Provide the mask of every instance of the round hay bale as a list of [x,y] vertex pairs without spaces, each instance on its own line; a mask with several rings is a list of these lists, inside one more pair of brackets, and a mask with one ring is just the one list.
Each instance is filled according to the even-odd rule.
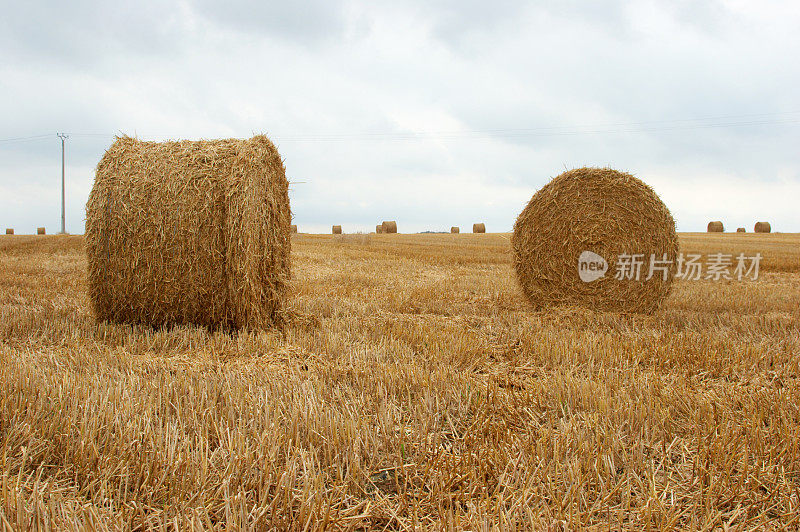
[[260,328],[282,323],[290,273],[290,211],[287,180],[280,155],[268,137],[260,135],[247,140],[234,139],[193,141],[146,142],[128,137],[118,137],[97,165],[95,182],[87,204],[86,237],[89,294],[98,320],[141,323],[158,326],[186,323],[228,328]]
[[342,229],[341,225],[333,225],[332,228],[332,234],[342,234]]
[[376,224],[376,234],[381,234],[383,231],[383,226],[382,224],[378,224],[377,226]]
[[14,229],[12,228],[6,228],[5,233],[7,235],[14,235]]
[[38,227],[37,230],[37,235],[45,235],[46,233],[45,227]]
[[383,233],[397,233],[397,225],[396,221],[384,221],[382,224]]
[[473,226],[472,232],[475,233],[485,233],[486,231],[485,224],[483,223],[474,223]]
[[709,221],[707,228],[707,232],[717,232],[721,233],[724,232],[724,226],[722,222],[720,221],[711,221],[710,223]]
[[743,227],[740,227],[736,229],[737,233],[745,233],[746,231],[747,230]]
[[297,225],[292,224],[291,227],[291,233],[298,233],[298,229]]
[[[650,313],[657,309],[670,292],[675,265],[666,265],[666,280],[661,272],[646,280],[651,254],[660,260],[665,253],[673,262],[679,250],[674,221],[668,209],[651,188],[632,175],[606,168],[578,168],[557,176],[535,194],[515,222],[512,243],[516,273],[523,292],[536,309],[562,305],[575,305],[597,310]],[[642,255],[641,279],[616,278],[618,257]]]
[[460,228],[457,226],[452,226],[450,230],[450,231],[452,234],[456,234],[460,233]]
[[754,227],[754,232],[759,233],[770,233],[771,231],[771,226],[769,222],[757,222]]

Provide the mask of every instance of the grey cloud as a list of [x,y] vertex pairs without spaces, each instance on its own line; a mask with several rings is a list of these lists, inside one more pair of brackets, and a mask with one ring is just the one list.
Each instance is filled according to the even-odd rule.
[[82,0],[73,2],[18,2],[3,8],[3,16],[0,20],[0,46],[5,49],[4,55],[6,59],[23,63],[31,61],[87,69],[100,60],[113,61],[117,58],[122,60],[135,54],[162,55],[179,47],[186,20],[178,4],[167,4],[152,0],[124,3]]
[[235,32],[245,31],[253,34],[272,35],[291,41],[306,43],[314,43],[334,38],[342,34],[345,27],[345,17],[343,4],[337,1],[317,0],[298,2],[252,2],[245,0],[232,0],[225,2],[219,2],[212,0],[195,0],[192,5],[196,13],[211,23]]
[[[595,2],[588,0],[568,0],[539,4],[518,0],[502,0],[498,2],[487,2],[480,0],[449,0],[435,3],[424,2],[423,13],[432,20],[433,34],[457,52],[481,55],[495,42],[506,38],[508,32],[515,33],[525,28],[541,24],[553,25],[570,24],[577,20],[584,21],[602,29],[613,36],[629,31],[623,1]],[[559,43],[555,43],[527,52],[543,54],[554,53]]]

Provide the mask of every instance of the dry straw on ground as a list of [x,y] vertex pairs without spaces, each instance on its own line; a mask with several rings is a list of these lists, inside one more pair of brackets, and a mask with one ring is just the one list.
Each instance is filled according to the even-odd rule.
[[742,227],[738,227],[740,228],[737,228],[737,233],[745,233],[746,231],[746,229]]
[[397,224],[396,221],[384,221],[382,224],[382,232],[385,233],[396,233],[398,232],[397,228]]
[[6,228],[5,234],[8,235],[13,235],[14,233],[14,229],[12,228]]
[[474,225],[473,223],[473,228],[472,232],[475,233],[485,233],[486,231],[485,224],[483,223],[475,223]]
[[376,234],[380,234],[383,232],[383,228],[382,224],[378,224],[377,226],[376,224]]
[[711,221],[710,223],[709,221],[707,228],[707,232],[717,232],[721,233],[724,232],[724,226],[722,222],[720,221]]
[[202,141],[146,142],[128,137],[118,137],[97,166],[95,183],[88,202],[86,231],[89,292],[97,319],[124,322],[139,322],[155,326],[184,323],[231,328],[261,328],[281,321],[290,272],[290,211],[286,173],[279,153],[268,137],[260,135],[248,140],[231,139]]
[[341,225],[333,225],[332,228],[332,234],[342,234],[342,229]]
[[452,226],[450,230],[451,233],[455,234],[460,233],[460,228],[457,226]]
[[46,233],[45,227],[38,227],[37,230],[37,235],[45,235]]
[[[672,285],[674,265],[667,267],[666,280],[660,272],[646,281],[648,263],[652,253],[659,259],[675,260],[678,250],[675,223],[669,211],[651,188],[632,175],[606,168],[581,168],[565,172],[552,180],[535,194],[516,221],[512,240],[517,277],[524,292],[535,308],[559,305],[580,305],[596,310],[649,313],[657,309],[669,293]],[[579,275],[579,257],[585,250],[595,253],[607,260],[608,270],[604,276],[591,282],[583,282]],[[643,260],[641,280],[615,278],[617,258],[623,254],[641,255]]]
[[20,235],[0,241],[0,530],[339,530],[758,530],[797,530],[800,486],[800,234],[755,235],[763,238],[697,233],[679,236],[684,253],[763,254],[759,282],[677,282],[661,313],[643,317],[568,308],[533,314],[509,270],[512,258],[505,235],[392,235],[371,246],[339,244],[337,237],[305,237],[292,240],[292,320],[286,334],[244,332],[232,335],[190,326],[166,329],[94,323],[84,291],[86,263],[83,237],[42,238]]
[[298,229],[297,225],[292,224],[291,227],[291,232],[294,233],[298,233]]
[[754,232],[759,233],[770,233],[771,231],[771,226],[769,222],[757,222],[754,227]]
[[338,234],[333,237],[333,241],[337,243],[343,244],[356,245],[369,245],[371,242],[371,235],[359,232],[358,233]]

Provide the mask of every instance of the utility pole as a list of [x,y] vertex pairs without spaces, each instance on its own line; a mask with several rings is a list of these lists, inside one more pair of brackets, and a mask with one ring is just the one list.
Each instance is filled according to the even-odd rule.
[[57,136],[61,139],[62,149],[62,192],[61,196],[62,201],[61,212],[61,229],[60,234],[66,234],[65,227],[65,141],[68,137],[68,135],[64,133],[57,133]]

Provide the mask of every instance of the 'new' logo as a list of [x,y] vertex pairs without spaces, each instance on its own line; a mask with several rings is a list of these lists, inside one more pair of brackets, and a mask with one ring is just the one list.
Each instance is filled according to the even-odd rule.
[[603,277],[608,269],[608,264],[602,256],[590,251],[583,251],[580,255],[578,261],[578,271],[580,279],[584,282],[591,282]]

